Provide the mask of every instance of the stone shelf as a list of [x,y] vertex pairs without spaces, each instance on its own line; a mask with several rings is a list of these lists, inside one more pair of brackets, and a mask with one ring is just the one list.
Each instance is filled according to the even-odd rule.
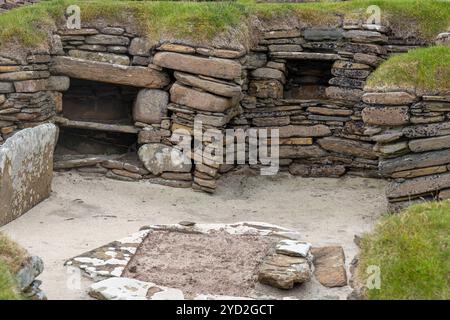
[[139,132],[139,129],[133,126],[129,125],[109,124],[93,122],[82,121],[70,120],[66,118],[60,117],[55,117],[55,122],[62,127],[74,128],[90,130],[104,131],[113,132],[125,133],[136,134]]

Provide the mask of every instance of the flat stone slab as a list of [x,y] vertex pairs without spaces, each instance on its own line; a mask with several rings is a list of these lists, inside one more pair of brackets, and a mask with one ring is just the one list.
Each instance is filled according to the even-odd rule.
[[147,88],[162,88],[170,83],[170,78],[166,73],[146,67],[130,66],[91,61],[69,57],[58,56],[53,58],[53,62],[51,68],[52,73],[71,77],[81,79],[133,86]]
[[345,255],[342,247],[338,246],[328,246],[326,247],[312,248],[312,253],[314,257],[314,264],[315,268],[314,273],[316,279],[323,285],[327,287],[341,287],[347,285],[347,278],[345,266]]

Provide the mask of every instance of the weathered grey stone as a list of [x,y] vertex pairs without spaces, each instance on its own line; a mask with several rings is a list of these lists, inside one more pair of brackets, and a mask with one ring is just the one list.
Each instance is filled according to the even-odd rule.
[[409,107],[405,106],[400,107],[367,107],[363,109],[362,114],[362,118],[364,122],[370,125],[393,126],[398,126],[407,124],[409,121]]
[[14,92],[14,87],[13,83],[9,82],[0,82],[0,93],[9,93]]
[[0,105],[2,105],[6,100],[6,96],[2,94],[0,94]]
[[340,109],[324,107],[308,107],[307,110],[309,113],[322,115],[333,116],[348,116],[353,114],[353,111],[349,109]]
[[340,56],[336,54],[326,53],[304,52],[272,52],[271,55],[272,57],[282,59],[287,59],[308,60],[337,60],[341,57]]
[[354,79],[346,77],[334,77],[336,78],[332,78],[329,80],[329,84],[333,86],[337,86],[353,88],[362,89],[365,83],[365,81],[357,79]]
[[296,163],[292,163],[289,167],[289,172],[293,175],[298,175],[304,177],[339,177],[346,173],[346,168],[342,165],[309,165]]
[[[108,46],[106,49],[108,52],[122,54],[126,54],[128,52],[128,48],[124,46]],[[137,57],[133,57],[133,59],[135,58]]]
[[409,152],[408,145],[409,144],[405,141],[400,141],[400,142],[378,145],[375,146],[374,150],[386,157],[388,156],[390,157],[394,155],[401,155]]
[[141,147],[138,152],[139,157],[146,169],[155,175],[158,175],[164,172],[190,172],[191,168],[191,161],[178,149],[161,144],[155,143],[157,144],[146,144]]
[[409,141],[409,148],[414,152],[422,152],[434,150],[446,149],[450,148],[450,135],[445,135],[447,136],[442,136],[425,139],[421,139],[413,140]]
[[401,198],[411,196],[415,196],[437,191],[443,189],[450,188],[450,173],[444,173],[435,175],[420,177],[412,179],[408,179],[403,182],[394,182],[390,183],[386,189],[386,194],[388,198]]
[[57,132],[56,126],[52,124],[44,124],[34,128],[22,130],[7,140],[0,148],[0,226],[13,220],[49,196],[51,192],[53,153],[55,147]]
[[344,51],[353,53],[374,54],[383,55],[387,54],[387,49],[382,46],[374,44],[352,43],[345,43],[341,45],[341,49]]
[[297,44],[276,44],[272,45],[269,45],[269,51],[272,52],[298,52],[303,51],[302,46]]
[[343,33],[344,38],[349,39],[354,42],[369,43],[387,43],[388,38],[384,35],[378,32],[374,31],[354,30],[350,30]]
[[106,27],[104,28],[100,29],[101,33],[111,35],[121,35],[126,31],[122,28],[118,27]]
[[234,50],[221,49],[213,48],[197,48],[196,51],[199,54],[214,57],[229,59],[236,59],[241,57],[245,54],[245,50],[238,51]]
[[273,117],[257,118],[253,118],[252,120],[252,124],[259,127],[272,126],[284,126],[289,125],[290,121],[290,117],[288,116],[283,116],[281,117]]
[[156,46],[156,42],[149,40],[151,39],[143,38],[134,38],[131,42],[129,49],[129,53],[132,55],[143,56],[150,56],[150,53],[152,49]]
[[340,69],[344,69],[363,70],[370,70],[371,68],[369,65],[360,63],[356,63],[351,61],[342,60],[338,60],[333,64],[332,68]]
[[303,33],[305,40],[316,41],[337,40],[341,39],[343,35],[343,30],[341,29],[334,29],[336,28],[328,29],[311,28],[309,29],[305,29]]
[[92,51],[103,52],[107,51],[107,47],[103,45],[91,45],[85,44],[77,47],[81,50]]
[[221,97],[205,92],[198,91],[185,86],[178,83],[176,83],[171,87],[170,92],[171,96],[170,97],[172,102],[199,110],[214,112],[223,112],[231,107],[232,107],[232,100],[230,99]]
[[345,69],[333,68],[332,70],[332,74],[337,77],[345,77],[355,79],[365,79],[369,76],[370,72],[369,70],[349,69]]
[[442,200],[450,199],[450,189],[444,189],[439,192],[439,199]]
[[165,43],[163,44],[156,49],[162,51],[167,51],[181,53],[195,53],[195,48],[189,46],[177,44],[169,43]]
[[419,125],[411,126],[403,128],[402,131],[405,137],[412,138],[433,137],[436,136],[450,135],[450,122],[443,122],[441,123],[431,124]]
[[254,78],[259,79],[272,79],[277,80],[284,84],[285,80],[285,76],[283,72],[279,70],[270,68],[263,67],[265,68],[259,68],[251,72],[251,76]]
[[180,72],[175,72],[174,75],[177,80],[186,85],[193,86],[215,94],[227,97],[235,98],[240,97],[241,93],[241,87],[239,86],[229,84],[221,82],[214,81],[203,79],[199,77]]
[[97,34],[97,35],[88,36],[85,40],[87,44],[111,45],[117,45],[128,46],[130,42],[129,38],[122,36],[111,35]]
[[380,173],[384,175],[389,175],[395,172],[427,167],[435,166],[450,163],[450,150],[446,148],[446,150],[430,152],[423,153],[417,154],[410,154],[400,157],[393,159],[384,160],[380,161],[379,168]]
[[298,125],[294,125],[284,126],[279,128],[279,138],[294,137],[321,137],[326,136],[331,134],[331,130],[325,125],[320,124],[318,125],[306,126]]
[[230,79],[240,78],[241,74],[241,65],[238,63],[230,60],[215,58],[205,58],[170,52],[158,52],[154,57],[153,64],[170,69],[209,76],[217,78]]
[[328,153],[319,147],[315,145],[308,146],[296,145],[281,145],[279,148],[279,157],[282,158],[303,159],[312,158],[317,158],[322,157],[327,155]]
[[264,33],[263,37],[266,39],[271,39],[286,38],[290,38],[299,37],[301,34],[299,30],[295,29],[290,29],[288,30],[280,30],[268,31]]
[[372,144],[353,140],[345,139],[334,137],[327,137],[318,140],[319,145],[326,150],[344,154],[363,158],[374,159],[378,158],[376,154],[374,153]]
[[424,104],[424,111],[431,112],[450,112],[450,103],[446,102],[427,102],[425,103]]
[[43,272],[44,268],[44,264],[41,258],[37,256],[31,256],[26,259],[21,265],[20,269],[15,276],[18,287],[20,291],[23,291],[31,285],[36,278]]
[[133,109],[133,117],[135,121],[151,124],[157,124],[161,123],[163,117],[167,116],[167,106],[169,102],[169,95],[166,91],[155,89],[141,89],[136,98]]
[[47,71],[17,71],[19,72],[4,73],[0,73],[0,81],[20,81],[38,79],[44,78],[48,78],[51,74]]
[[19,81],[14,82],[14,87],[16,92],[23,93],[32,93],[46,90],[48,86],[48,80],[46,79],[39,79],[35,80],[31,80]]
[[372,66],[372,67],[376,67],[384,60],[375,55],[371,55],[362,53],[355,53],[354,57],[354,61],[360,63],[361,63]]
[[323,285],[327,287],[341,287],[347,285],[347,278],[345,266],[345,256],[343,248],[339,246],[330,246],[324,247],[312,248],[312,253],[314,257],[314,274],[316,279]]
[[62,57],[58,56],[53,58],[53,63],[51,67],[53,74],[65,75],[70,77],[95,81],[127,85],[148,88],[162,88],[169,84],[170,80],[169,76],[166,73],[149,68],[141,67],[114,65],[107,63],[89,61],[68,57]]
[[438,166],[423,168],[408,170],[396,172],[391,175],[391,177],[396,179],[401,178],[412,178],[416,177],[432,175],[446,172],[448,168],[444,165],[440,166]]
[[46,90],[59,91],[66,91],[69,89],[70,85],[70,78],[65,76],[51,76],[48,80],[47,86]]
[[260,267],[258,274],[258,282],[282,289],[292,289],[295,283],[303,283],[310,280],[312,272],[307,259],[300,257],[293,257],[280,254],[274,254],[267,256]]
[[282,83],[276,80],[252,80],[249,84],[249,94],[258,98],[268,98],[279,99],[283,98],[283,87]]
[[61,160],[59,160],[55,161],[53,167],[55,170],[64,169],[81,168],[79,167],[95,166],[95,165],[103,162],[105,158],[101,157],[88,157],[88,158]]
[[337,87],[331,86],[326,88],[325,92],[328,98],[333,99],[356,102],[360,101],[362,94],[363,96],[363,91],[359,89],[347,88]]
[[69,50],[69,56],[76,58],[88,60],[93,61],[102,62],[121,65],[126,65],[126,66],[130,65],[130,60],[128,56],[123,55],[119,55],[111,53],[93,52],[89,51],[77,50]]
[[267,62],[267,55],[263,53],[252,52],[247,55],[246,66],[251,69],[253,69],[260,68],[265,66]]
[[416,96],[406,92],[387,92],[385,93],[365,93],[362,98],[363,102],[370,104],[385,105],[407,105],[413,102],[417,99]]
[[63,36],[67,36],[88,35],[95,35],[99,33],[98,30],[97,30],[93,28],[84,28],[80,29],[70,29],[58,30],[58,34]]

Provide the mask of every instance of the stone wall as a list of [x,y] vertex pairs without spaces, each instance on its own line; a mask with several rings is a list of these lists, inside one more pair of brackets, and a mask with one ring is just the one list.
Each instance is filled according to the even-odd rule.
[[372,140],[376,142],[375,149],[380,158],[379,171],[381,175],[391,181],[386,190],[386,195],[393,210],[399,209],[412,203],[426,199],[445,199],[450,198],[450,95],[418,95],[398,90],[396,92],[367,92],[362,97],[365,107],[362,112],[362,116]]
[[[390,113],[384,114],[363,100],[365,80],[376,67],[392,53],[403,52],[424,44],[412,38],[398,39],[387,27],[347,21],[333,28],[292,27],[288,29],[261,29],[256,44],[249,49],[199,46],[181,41],[153,41],[142,37],[126,28],[117,26],[91,26],[78,30],[59,30],[51,36],[50,49],[33,52],[24,63],[0,55],[0,143],[22,129],[51,121],[62,128],[130,134],[137,137],[136,149],[131,155],[57,155],[54,169],[104,174],[108,177],[128,181],[143,180],[176,187],[189,187],[208,192],[215,191],[217,178],[239,164],[221,164],[206,156],[201,164],[194,160],[206,152],[196,148],[188,155],[174,146],[182,140],[194,146],[194,119],[202,121],[203,129],[213,129],[218,133],[224,133],[226,129],[278,128],[280,133],[280,170],[287,170],[295,175],[337,177],[346,174],[375,177],[386,176],[383,167],[384,160],[405,153],[400,144],[393,146],[373,139],[379,132],[419,121],[440,121],[444,127],[448,118],[448,111],[428,111],[420,109],[419,97],[388,109]],[[106,122],[101,119],[87,121],[65,117],[61,98],[70,87],[71,78],[136,88],[137,95],[133,106],[131,123]],[[402,200],[405,195],[396,196],[391,187],[388,198]],[[200,143],[207,151],[212,137]],[[171,161],[174,154],[179,158],[178,164]],[[225,140],[225,146],[236,142]],[[390,121],[388,126],[379,122]],[[439,154],[433,151],[433,159]],[[261,164],[251,165],[258,169]]]
[[51,185],[53,174],[53,152],[55,145],[57,134],[57,128],[52,124],[44,124],[35,128],[22,130],[7,141],[0,148],[0,226],[5,224],[13,220],[49,196],[51,191]]

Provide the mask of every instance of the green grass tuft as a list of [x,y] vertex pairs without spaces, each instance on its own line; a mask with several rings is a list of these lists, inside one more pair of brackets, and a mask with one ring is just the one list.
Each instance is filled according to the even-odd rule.
[[247,24],[251,16],[257,16],[265,20],[281,21],[287,17],[298,17],[302,23],[312,25],[333,25],[337,20],[337,15],[366,18],[366,8],[371,5],[378,5],[381,9],[381,16],[383,23],[391,25],[395,30],[415,31],[418,36],[428,40],[433,39],[437,34],[450,26],[450,3],[437,0],[422,1],[418,0],[357,0],[341,2],[328,1],[317,3],[257,3],[253,0],[240,0],[228,2],[142,1],[100,0],[47,0],[32,6],[26,6],[0,14],[0,44],[15,39],[26,46],[35,46],[46,40],[48,30],[55,26],[55,22],[63,21],[65,9],[72,4],[78,4],[81,9],[83,21],[88,21],[99,18],[115,23],[129,20],[130,16],[134,16],[143,32],[149,36],[168,35],[175,37],[209,40],[230,28],[238,28]]
[[21,264],[25,258],[26,254],[25,250],[18,245],[14,242],[9,239],[6,235],[0,233],[0,300],[16,300],[21,298],[16,288],[15,280],[12,275],[16,273],[19,269]]
[[450,200],[440,202],[431,202],[412,206],[400,214],[384,217],[374,231],[362,239],[359,273],[363,272],[368,266],[373,265],[379,266],[381,271],[381,289],[367,290],[369,299],[450,299]]
[[375,72],[371,74],[367,81],[366,88],[371,89],[395,87],[404,90],[408,90],[420,92],[439,93],[450,93],[450,46],[435,46],[433,47],[416,49],[403,54],[393,56],[378,67]]
[[4,262],[0,260],[0,300],[20,300],[20,296],[17,291],[15,284],[15,282],[7,266]]

